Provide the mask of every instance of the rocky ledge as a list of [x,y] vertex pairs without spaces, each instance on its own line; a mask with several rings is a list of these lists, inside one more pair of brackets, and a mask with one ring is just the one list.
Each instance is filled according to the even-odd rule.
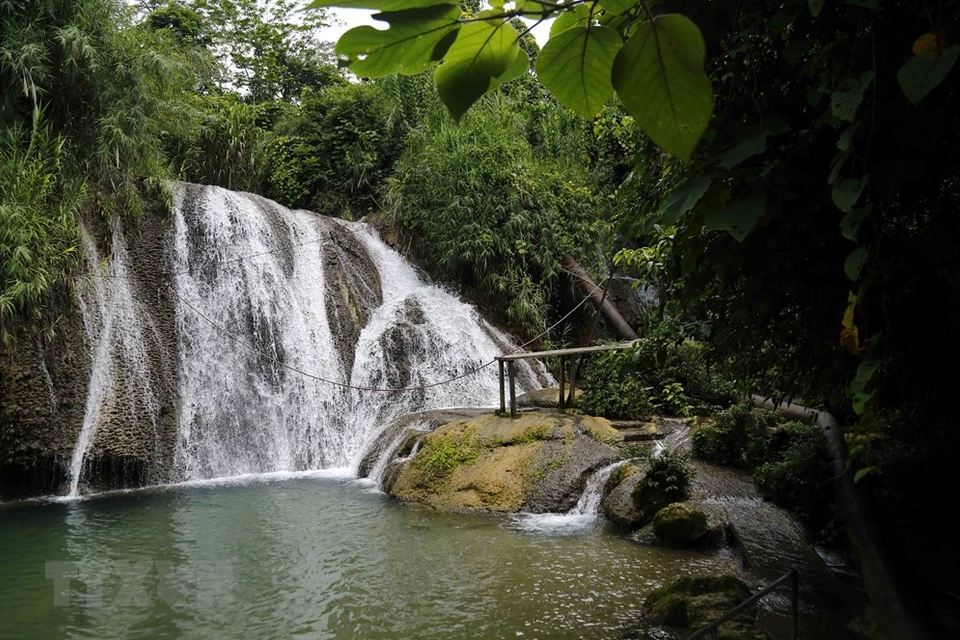
[[407,416],[391,425],[378,439],[360,466],[360,473],[377,481],[383,490],[399,499],[424,503],[438,508],[466,511],[513,512],[565,512],[575,505],[592,473],[622,458],[616,446],[623,438],[605,419],[580,415],[573,415],[545,409],[525,412],[515,419],[493,415],[489,410],[464,410],[423,412]]

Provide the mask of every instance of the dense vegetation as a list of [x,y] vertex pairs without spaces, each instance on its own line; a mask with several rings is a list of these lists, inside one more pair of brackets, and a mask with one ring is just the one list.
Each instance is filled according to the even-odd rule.
[[[707,413],[748,391],[783,394],[832,411],[846,427],[855,474],[896,541],[910,536],[900,558],[928,566],[921,548],[945,543],[943,530],[921,525],[939,487],[949,486],[960,437],[949,411],[960,314],[960,206],[957,44],[960,2],[917,3],[906,0],[646,3],[623,0],[497,3],[483,12],[477,3],[383,0],[315,2],[382,9],[391,29],[349,31],[336,48],[362,80],[343,71],[317,33],[328,18],[321,8],[303,15],[292,0],[145,2],[133,8],[120,0],[44,0],[36,3],[0,2],[0,334],[12,346],[19,330],[49,328],[81,254],[80,221],[104,229],[134,221],[146,207],[163,202],[163,181],[174,178],[257,192],[286,204],[353,219],[370,215],[437,277],[455,284],[520,334],[535,336],[579,299],[561,264],[571,254],[600,280],[614,271],[655,285],[658,296],[637,329],[643,337],[633,352],[589,366],[584,408],[618,417]],[[696,437],[697,452],[711,460],[748,469],[771,496],[806,514],[817,529],[833,526],[822,500],[821,442],[807,427],[777,425],[735,407]],[[558,18],[542,52],[516,20]],[[573,344],[596,337],[587,319],[546,338],[556,344]],[[432,38],[433,47],[412,47],[400,32]]]

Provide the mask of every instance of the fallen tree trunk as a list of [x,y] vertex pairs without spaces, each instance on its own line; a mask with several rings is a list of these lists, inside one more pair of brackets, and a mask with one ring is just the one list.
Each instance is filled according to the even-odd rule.
[[607,322],[611,329],[617,333],[622,340],[636,340],[638,336],[613,305],[607,300],[579,262],[570,255],[565,255],[564,264],[568,270],[580,284],[585,294],[589,295],[594,306]]
[[816,411],[796,404],[783,402],[778,404],[759,395],[753,395],[750,400],[759,407],[775,410],[791,419],[812,424],[823,429],[832,459],[832,468],[835,479],[836,501],[847,532],[857,556],[867,593],[874,610],[875,617],[885,636],[898,640],[918,640],[931,637],[914,613],[902,581],[897,579],[893,564],[879,534],[879,530],[872,514],[861,499],[848,464],[847,446],[839,425],[831,413]]

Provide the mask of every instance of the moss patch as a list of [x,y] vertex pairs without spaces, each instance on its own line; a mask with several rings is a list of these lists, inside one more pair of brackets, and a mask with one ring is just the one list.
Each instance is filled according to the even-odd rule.
[[488,414],[444,424],[423,437],[421,448],[411,460],[403,464],[395,481],[389,489],[391,494],[401,499],[422,502],[442,509],[517,512],[540,484],[572,462],[577,443],[591,436],[597,441],[614,440],[619,434],[603,419],[596,420],[554,412],[530,412],[513,419]]

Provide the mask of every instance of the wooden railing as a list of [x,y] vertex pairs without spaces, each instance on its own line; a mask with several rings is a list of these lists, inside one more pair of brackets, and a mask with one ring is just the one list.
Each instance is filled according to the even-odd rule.
[[761,599],[775,590],[786,582],[790,582],[791,596],[792,630],[791,639],[798,640],[799,626],[799,572],[794,568],[731,610],[723,616],[689,636],[686,640],[694,640],[702,638],[708,638],[716,640],[718,636],[718,628],[724,623],[734,619],[752,607]]
[[634,345],[633,341],[611,345],[604,345],[547,351],[522,353],[503,355],[496,358],[498,364],[499,374],[500,412],[506,413],[505,392],[505,384],[504,377],[506,368],[509,381],[510,411],[511,418],[517,416],[514,362],[523,359],[558,357],[560,359],[558,408],[564,409],[566,404],[565,389],[566,359],[571,356],[611,351],[622,351],[630,348]]

